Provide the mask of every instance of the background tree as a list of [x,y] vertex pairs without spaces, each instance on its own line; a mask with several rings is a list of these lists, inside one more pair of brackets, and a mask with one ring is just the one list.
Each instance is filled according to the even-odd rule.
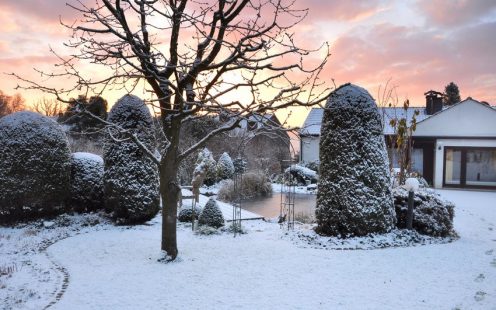
[[84,95],[80,95],[75,99],[70,99],[68,103],[67,108],[59,117],[58,121],[66,124],[71,125],[71,133],[93,133],[106,126],[97,118],[106,119],[107,117],[107,110],[108,104],[106,100],[100,96],[92,96],[88,98]]
[[[296,9],[294,0],[228,0],[210,1],[164,0],[160,1],[98,0],[91,7],[81,3],[68,5],[80,13],[82,19],[64,26],[73,32],[67,46],[76,50],[70,58],[60,57],[60,72],[40,72],[43,77],[72,80],[74,86],[63,89],[19,78],[26,83],[23,88],[41,90],[54,95],[60,100],[69,102],[68,98],[76,91],[96,95],[113,88],[133,92],[140,86],[149,104],[159,111],[162,127],[161,138],[164,142],[160,150],[160,157],[152,157],[159,168],[161,193],[163,206],[162,247],[168,260],[174,260],[178,253],[176,238],[176,220],[179,191],[178,168],[183,160],[217,135],[237,127],[241,120],[255,114],[263,114],[295,105],[310,106],[320,103],[326,99],[328,92],[319,77],[329,55],[327,43],[315,51],[296,46],[293,29],[306,17],[307,10]],[[180,130],[183,125],[195,119],[220,113],[227,115],[228,121],[218,128],[209,132],[187,150],[181,150]],[[100,65],[99,75],[87,77],[78,69],[81,64],[87,66],[88,60],[94,65]],[[143,148],[133,133],[123,130],[130,138]],[[153,151],[147,150],[146,154],[153,155]]]
[[12,96],[5,94],[0,90],[0,117],[19,111],[23,110],[25,101],[23,97],[19,94],[16,94]]
[[34,103],[32,106],[32,110],[40,114],[50,117],[58,116],[62,114],[64,112],[65,108],[65,104],[54,99],[42,98]]
[[452,105],[457,103],[461,101],[460,92],[458,86],[453,82],[448,83],[445,87],[444,95],[445,94],[444,100],[444,104],[447,105]]

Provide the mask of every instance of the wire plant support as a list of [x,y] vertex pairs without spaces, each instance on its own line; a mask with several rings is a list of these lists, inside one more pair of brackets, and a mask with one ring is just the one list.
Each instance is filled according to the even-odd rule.
[[281,167],[283,175],[283,180],[281,186],[281,194],[280,213],[279,222],[282,228],[286,221],[287,230],[294,229],[295,217],[295,210],[296,188],[297,181],[294,175],[292,170],[294,166],[294,162],[291,160],[281,160]]
[[241,233],[241,205],[243,197],[242,196],[242,185],[243,175],[242,171],[236,171],[233,177],[233,184],[235,196],[234,200],[232,204],[233,205],[232,228],[235,238],[238,233]]

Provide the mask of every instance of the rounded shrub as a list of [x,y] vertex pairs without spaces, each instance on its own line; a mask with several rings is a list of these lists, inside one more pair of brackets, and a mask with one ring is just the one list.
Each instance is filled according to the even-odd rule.
[[95,211],[99,209],[103,209],[104,204],[103,187],[103,179],[104,169],[103,160],[100,156],[90,153],[78,152],[72,154],[71,163],[71,193],[70,204],[73,210],[77,212]]
[[[178,215],[178,220],[181,222],[192,222],[193,210],[190,206],[189,208],[182,208]],[[197,207],[196,206],[194,210],[195,212],[195,219],[198,220],[201,212],[201,209]]]
[[365,89],[351,84],[345,84],[334,91],[330,96],[326,105],[322,123],[320,146],[320,178],[318,186],[316,217],[318,225],[317,230],[321,234],[345,237],[354,236],[362,236],[372,233],[382,233],[387,232],[394,228],[396,219],[391,191],[391,183],[386,148],[382,128],[382,120],[374,100]]
[[205,205],[199,217],[199,224],[217,228],[224,226],[224,218],[222,213],[218,206],[218,205],[214,198],[210,198]]
[[64,211],[70,183],[70,152],[67,138],[59,124],[46,117],[34,112],[23,111],[8,115],[0,119],[0,223],[5,223],[56,214]]
[[[158,167],[138,145],[130,139],[128,134],[114,128],[106,138],[104,146],[104,182],[105,208],[112,213],[112,217],[120,224],[136,224],[145,222],[153,218],[158,213],[160,200],[158,171]],[[152,118],[148,109],[142,100],[132,95],[126,95],[117,101],[109,113],[108,121],[117,125],[122,129],[137,136],[138,140],[151,151],[155,145]]]
[[[434,190],[426,188],[421,188],[414,192],[414,198],[413,221],[412,228],[421,234],[437,237],[447,237],[456,235],[453,222],[454,218],[454,210],[455,206],[452,202],[442,199],[440,195],[434,192]],[[397,220],[397,227],[401,229],[406,228],[408,204],[408,191],[401,187],[395,187],[393,191],[394,202]]]

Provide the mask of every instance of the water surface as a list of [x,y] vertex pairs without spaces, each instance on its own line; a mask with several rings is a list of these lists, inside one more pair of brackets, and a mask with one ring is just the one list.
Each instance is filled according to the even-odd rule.
[[[248,211],[256,213],[263,216],[267,218],[272,218],[280,216],[281,194],[279,193],[274,193],[272,197],[264,198],[259,198],[246,201],[243,201],[241,205],[242,208]],[[316,203],[316,195],[312,194],[296,194],[295,199],[295,215],[302,214],[312,216],[314,215]]]

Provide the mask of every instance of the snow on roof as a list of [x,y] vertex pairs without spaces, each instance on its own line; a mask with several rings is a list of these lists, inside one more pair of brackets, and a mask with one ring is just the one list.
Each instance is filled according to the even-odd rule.
[[[425,108],[421,107],[410,107],[406,110],[401,107],[379,107],[379,112],[383,118],[384,128],[384,134],[389,135],[394,134],[394,128],[390,124],[391,119],[397,119],[406,118],[409,124],[411,124],[415,111],[419,110],[419,114],[416,118],[417,122],[419,122],[429,117],[431,115],[427,115]],[[312,108],[305,121],[300,131],[300,136],[319,136],[320,134],[321,125],[324,109],[322,108]]]
[[247,119],[243,119],[240,123],[239,125],[242,129],[246,129],[248,125],[253,130],[256,124],[256,129],[260,129],[266,127],[277,127],[281,126],[277,123],[275,116],[276,115],[270,114],[252,114],[254,115],[250,115]]
[[321,124],[323,115],[324,109],[320,108],[312,108],[305,121],[300,131],[300,135],[305,136],[309,136],[320,135]]

